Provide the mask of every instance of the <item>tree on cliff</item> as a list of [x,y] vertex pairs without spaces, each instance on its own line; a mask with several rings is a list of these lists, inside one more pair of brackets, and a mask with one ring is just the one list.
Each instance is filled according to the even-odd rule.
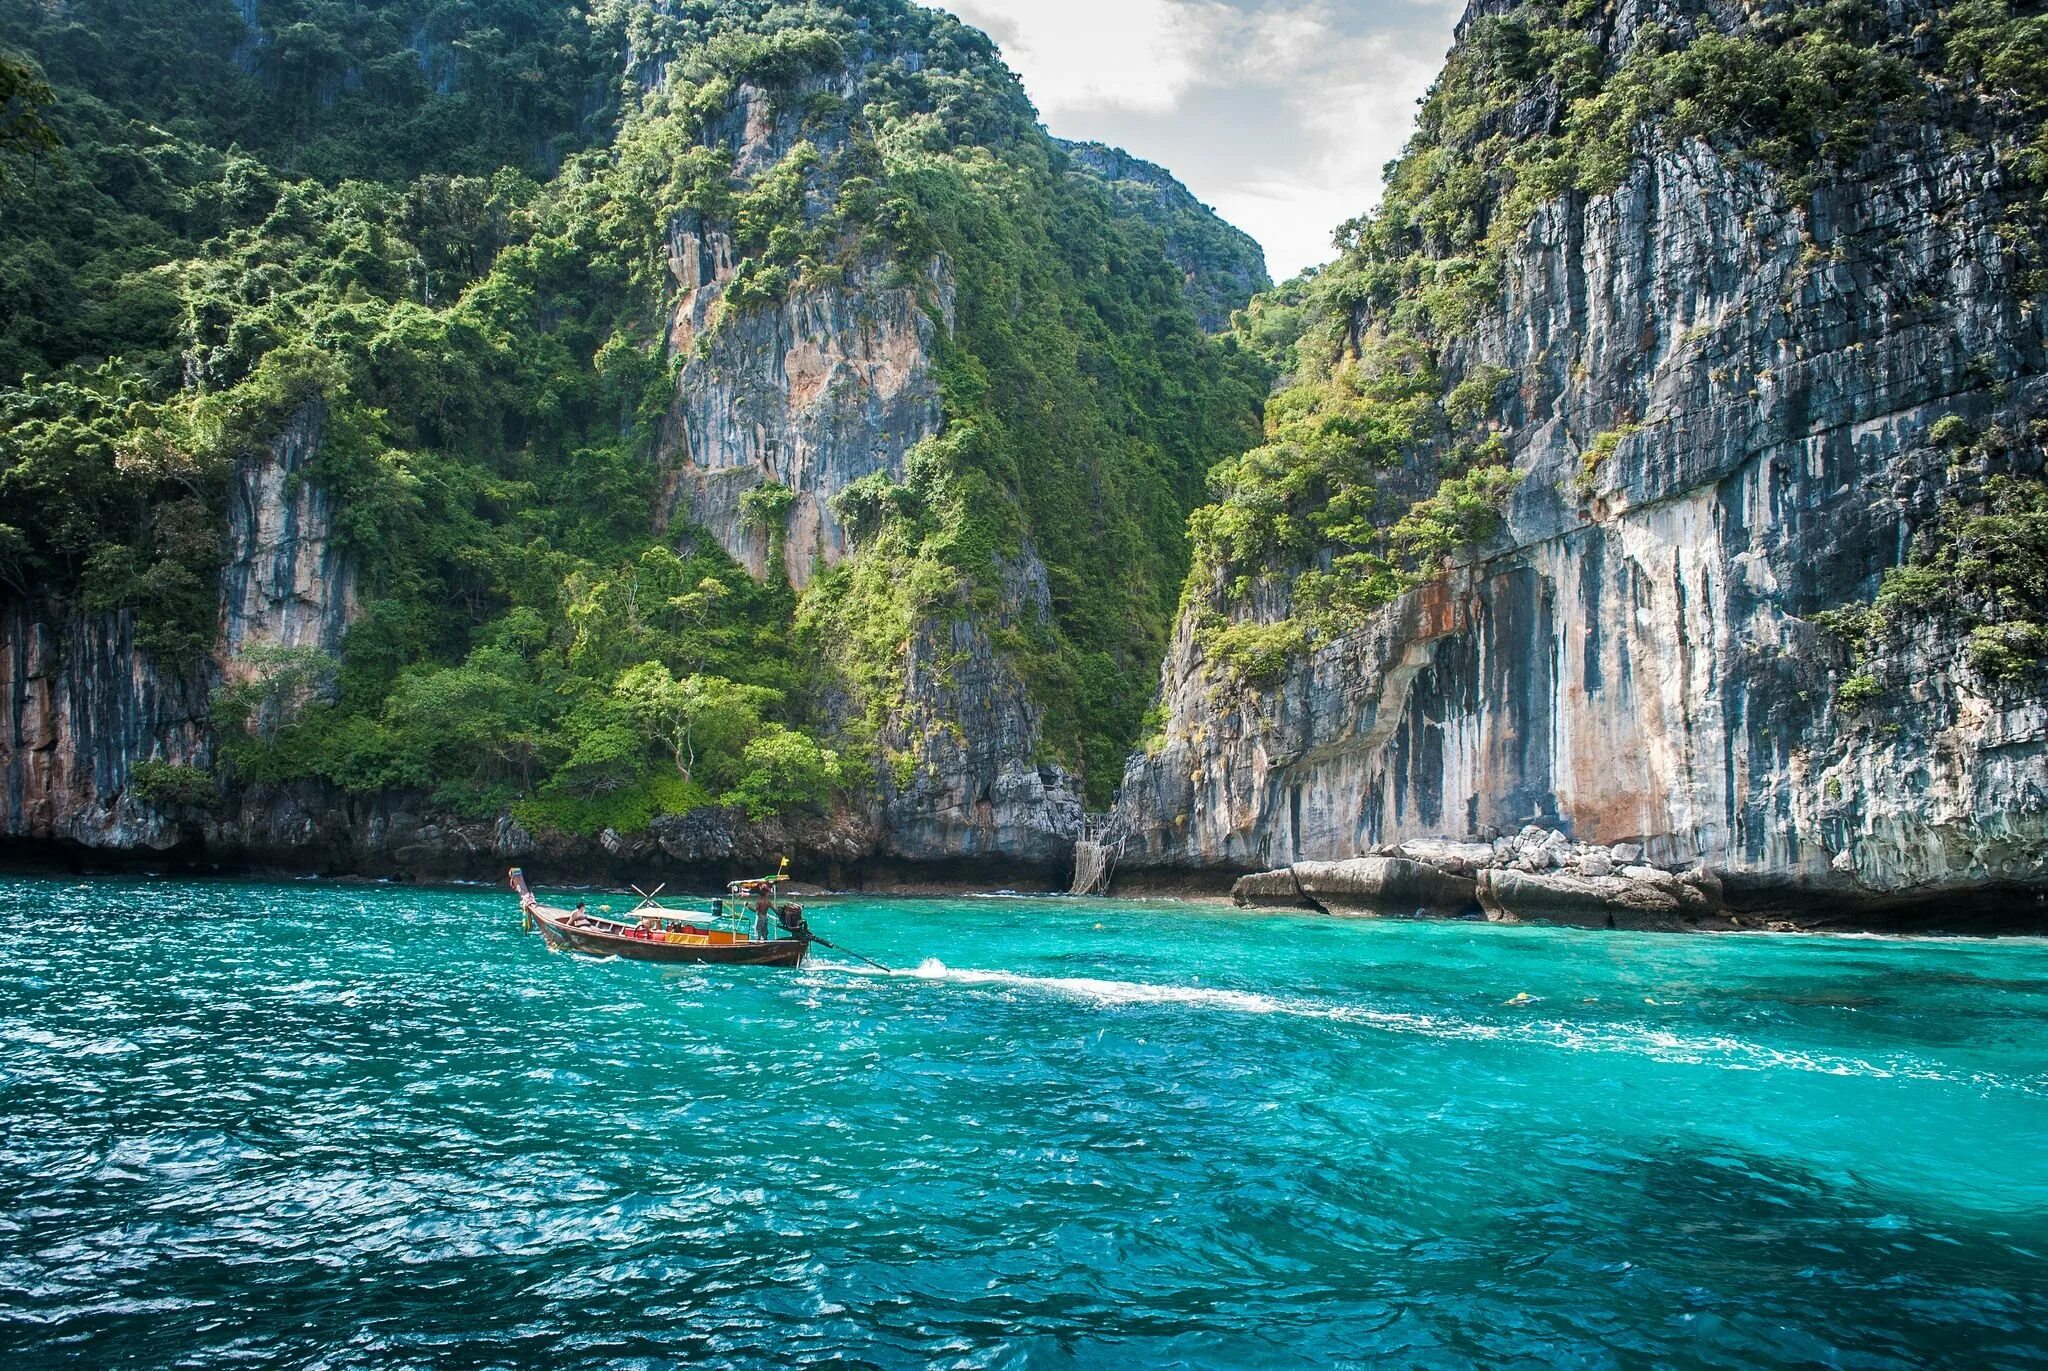
[[53,98],[49,86],[41,80],[29,64],[13,54],[0,50],[0,193],[10,187],[9,164],[19,158],[51,152],[59,146],[59,139],[42,117]]

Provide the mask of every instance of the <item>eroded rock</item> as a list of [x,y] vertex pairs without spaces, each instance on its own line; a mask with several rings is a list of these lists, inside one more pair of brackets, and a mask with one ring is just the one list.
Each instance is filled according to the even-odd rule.
[[1232,902],[1241,907],[1309,909],[1314,907],[1313,902],[1304,896],[1291,868],[1281,868],[1271,871],[1248,874],[1239,878],[1232,887]]
[[1305,862],[1293,864],[1292,874],[1302,894],[1319,906],[1334,912],[1382,914],[1459,914],[1474,905],[1474,880],[1451,874],[1423,863],[1400,857],[1361,857],[1337,862]]
[[1495,844],[1479,842],[1462,842],[1441,839],[1409,841],[1394,849],[1397,854],[1417,862],[1432,866],[1450,875],[1470,878],[1479,870],[1494,863],[1498,849]]
[[1490,918],[1509,921],[1539,921],[1591,927],[1674,927],[1720,915],[1719,901],[1697,886],[1668,876],[1663,880],[1617,876],[1589,876],[1558,872],[1533,873],[1510,870],[1488,870],[1478,875],[1477,897]]

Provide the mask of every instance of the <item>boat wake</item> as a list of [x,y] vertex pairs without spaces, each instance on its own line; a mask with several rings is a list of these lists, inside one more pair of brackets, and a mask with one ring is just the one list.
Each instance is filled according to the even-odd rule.
[[[1314,1019],[1427,1038],[1525,1044],[1572,1051],[1622,1053],[1676,1065],[1697,1065],[1737,1071],[1787,1070],[1852,1078],[1918,1080],[2048,1095],[2048,1076],[2014,1077],[1946,1070],[1912,1057],[1875,1060],[1793,1050],[1720,1034],[1685,1034],[1643,1021],[1586,1022],[1526,1017],[1492,1020],[1344,1004],[1218,987],[1161,984],[1087,977],[1041,976],[1006,971],[958,968],[929,957],[913,968],[881,972],[853,966],[819,965],[815,969],[883,979],[908,979],[1029,994],[1051,994],[1112,1008],[1158,1006]],[[1518,998],[1503,1007],[1542,1003]]]

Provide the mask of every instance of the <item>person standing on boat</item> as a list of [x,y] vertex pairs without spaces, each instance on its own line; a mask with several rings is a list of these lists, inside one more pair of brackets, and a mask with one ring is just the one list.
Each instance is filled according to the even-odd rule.
[[764,883],[753,887],[754,939],[761,942],[770,941],[770,918],[773,906],[772,888]]

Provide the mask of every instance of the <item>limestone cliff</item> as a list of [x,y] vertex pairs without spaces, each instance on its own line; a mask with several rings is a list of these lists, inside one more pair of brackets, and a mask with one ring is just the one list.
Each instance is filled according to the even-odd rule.
[[[801,591],[817,563],[836,564],[847,552],[847,536],[831,506],[831,497],[856,480],[879,472],[901,481],[908,449],[939,431],[942,419],[933,362],[935,336],[951,329],[954,304],[949,265],[942,255],[924,265],[916,285],[891,284],[894,265],[879,255],[864,257],[838,284],[797,286],[781,300],[735,306],[727,297],[738,263],[728,227],[687,211],[669,226],[669,266],[676,285],[669,335],[670,349],[683,361],[670,428],[668,517],[684,516],[704,528],[757,577],[767,575],[771,548],[780,546],[783,561],[773,570]],[[742,84],[711,137],[731,150],[735,174],[749,183],[782,164],[799,142],[800,115],[778,110],[768,91]],[[828,158],[842,153],[852,131],[844,115],[805,127],[805,146]],[[743,496],[771,483],[794,497],[772,526],[743,507]],[[854,73],[810,78],[784,105],[825,92],[843,101],[856,93]],[[818,214],[840,187],[830,170],[812,177],[805,188]]]
[[913,763],[905,776],[882,776],[887,852],[899,857],[937,861],[994,857],[1057,869],[1070,858],[1084,812],[1079,785],[1061,765],[1042,757],[1044,710],[996,648],[991,636],[1050,615],[1050,594],[1043,565],[1030,547],[1006,570],[999,604],[991,622],[963,613],[934,618],[919,625],[906,653],[905,706],[892,722],[888,741]]
[[[1660,866],[1710,868],[1734,905],[1876,908],[1966,889],[2032,900],[2048,883],[2048,717],[2034,675],[2003,681],[1972,668],[1960,608],[1908,623],[1859,667],[1816,622],[1823,612],[1869,600],[1946,509],[1981,502],[1988,476],[2039,479],[2048,396],[2048,313],[2011,215],[2027,201],[2010,128],[1980,109],[1967,137],[1931,117],[1890,125],[1857,155],[1804,183],[1705,138],[1635,128],[1619,183],[1597,194],[1571,190],[1541,205],[1502,251],[1497,291],[1466,328],[1431,339],[1444,391],[1471,382],[1494,406],[1497,450],[1520,476],[1497,530],[1432,579],[1344,632],[1320,637],[1254,690],[1204,652],[1203,615],[1274,625],[1297,607],[1283,581],[1234,601],[1217,584],[1190,600],[1162,680],[1169,722],[1125,777],[1126,865],[1255,868],[1352,856],[1420,837],[1493,839],[1533,823],[1586,843],[1643,845]],[[1684,36],[1747,24],[1716,6],[1627,0],[1595,11],[1589,39],[1610,74],[1649,25]],[[1554,89],[1511,110],[1508,131],[1531,139],[1558,131],[1562,111]],[[1877,22],[1893,37],[1936,25],[1936,7],[1905,3]],[[1369,304],[1339,319],[1354,353],[1389,322]],[[2003,439],[1965,452],[1936,429],[1950,420]],[[1446,454],[1442,438],[1423,444],[1388,489]],[[1479,20],[1517,8],[1485,3],[1469,11],[1461,43]]]
[[[175,205],[190,271],[151,275],[146,309],[94,297],[94,319],[162,318],[160,346],[82,384],[9,369],[0,392],[13,432],[0,445],[6,709],[0,827],[21,852],[400,873],[485,875],[509,858],[567,872],[720,867],[782,854],[819,865],[957,863],[977,878],[1063,880],[1086,794],[1101,804],[1140,718],[1186,558],[1180,531],[1212,460],[1254,432],[1264,366],[1206,334],[1265,281],[1256,250],[1160,170],[1104,148],[1061,150],[986,36],[906,0],[839,6],[621,4],[589,17],[589,57],[612,62],[611,99],[582,102],[549,25],[499,25],[516,0],[427,14],[343,0],[292,31],[294,45],[333,33],[331,68],[293,81],[307,135],[265,167],[224,143],[186,160],[233,190]],[[137,92],[134,126],[220,132],[182,115],[280,56],[278,16],[250,2],[231,35],[236,61],[162,93]],[[533,157],[503,152],[524,123],[483,120],[474,141],[349,135],[358,116],[452,99],[482,111],[532,95]],[[672,744],[645,684],[653,667],[691,700],[715,698],[741,718],[704,751]],[[151,0],[152,33],[179,32],[180,7]],[[69,243],[79,224],[46,211],[45,236]],[[39,20],[38,51],[63,46]],[[78,356],[121,355],[86,338]]]
[[[943,430],[936,350],[954,329],[955,290],[947,254],[906,266],[877,251],[862,255],[830,285],[799,284],[778,300],[749,303],[728,298],[740,265],[728,225],[687,211],[669,226],[669,266],[676,285],[667,342],[682,363],[662,461],[669,471],[662,521],[701,526],[758,578],[780,576],[799,592],[852,550],[833,498],[864,477],[904,482],[910,449]],[[912,780],[882,775],[880,851],[910,861],[986,858],[1057,868],[1069,855],[1082,808],[1064,767],[1036,761],[1043,751],[1043,712],[989,633],[1050,621],[1045,568],[1028,546],[1013,567],[989,623],[947,606],[913,626],[905,649],[901,703],[886,723],[887,742],[912,765]],[[865,61],[773,94],[743,83],[707,137],[730,151],[736,177],[750,185],[803,157],[808,219],[821,219],[841,194]],[[789,492],[782,506],[749,509],[747,495],[765,490]],[[820,94],[830,101],[822,119],[807,112]]]
[[331,500],[305,472],[318,450],[325,411],[316,401],[299,409],[276,440],[236,465],[231,477],[216,654],[182,669],[155,661],[137,642],[134,611],[53,613],[27,599],[12,599],[0,620],[0,761],[6,776],[0,795],[0,837],[62,841],[93,849],[168,849],[187,837],[173,808],[146,800],[133,785],[138,765],[151,762],[204,770],[214,755],[208,696],[218,682],[236,677],[243,654],[264,647],[305,647],[334,652],[356,608],[353,565],[334,541]]

